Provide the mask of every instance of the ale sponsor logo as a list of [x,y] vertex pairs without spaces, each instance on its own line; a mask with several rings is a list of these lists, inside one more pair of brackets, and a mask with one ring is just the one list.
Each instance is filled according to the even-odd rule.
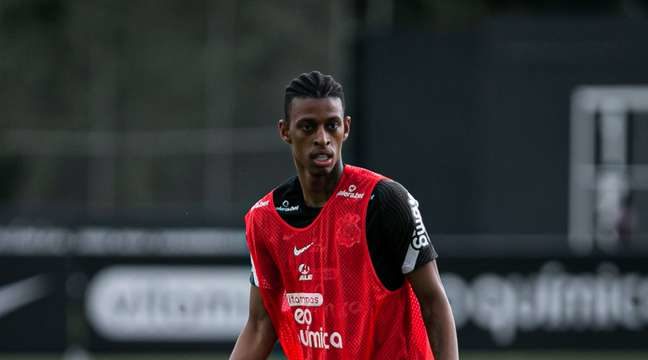
[[300,264],[298,268],[299,274],[300,272],[299,281],[308,281],[312,280],[313,275],[311,274],[310,273],[310,268],[308,265],[304,264]]

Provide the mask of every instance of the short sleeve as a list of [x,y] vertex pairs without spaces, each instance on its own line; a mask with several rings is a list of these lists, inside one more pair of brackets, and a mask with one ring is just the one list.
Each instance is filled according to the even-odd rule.
[[381,267],[377,272],[386,282],[396,284],[402,279],[403,274],[407,274],[437,258],[437,253],[430,241],[429,235],[424,224],[418,201],[400,184],[391,180],[383,180],[376,187],[374,191],[375,203],[368,213],[368,236],[373,244],[376,262]]

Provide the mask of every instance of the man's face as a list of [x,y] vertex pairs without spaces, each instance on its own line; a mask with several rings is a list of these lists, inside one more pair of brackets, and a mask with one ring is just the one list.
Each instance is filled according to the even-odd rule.
[[305,170],[312,175],[319,176],[329,174],[333,171],[341,160],[342,145],[349,133],[351,118],[345,117],[341,100],[335,96],[326,98],[294,98],[289,109],[290,120],[280,120],[279,125],[280,135],[284,141],[291,145],[294,161],[299,171]]

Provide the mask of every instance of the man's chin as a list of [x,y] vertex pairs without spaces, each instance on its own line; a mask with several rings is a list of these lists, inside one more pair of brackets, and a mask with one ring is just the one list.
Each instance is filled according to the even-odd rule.
[[335,163],[331,164],[333,165],[327,166],[323,166],[311,165],[309,168],[309,173],[313,176],[325,176],[329,175],[333,173],[336,167]]
[[320,167],[314,166],[309,169],[309,173],[313,176],[326,176],[332,173],[334,167]]

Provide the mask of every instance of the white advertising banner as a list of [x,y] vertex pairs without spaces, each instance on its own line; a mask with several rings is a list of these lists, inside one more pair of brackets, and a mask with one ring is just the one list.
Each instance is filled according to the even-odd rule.
[[249,268],[240,266],[234,267],[187,266],[183,265],[169,266],[129,266],[110,266],[100,272],[90,282],[86,297],[86,311],[90,324],[101,336],[112,341],[142,341],[146,342],[175,341],[181,342],[192,341],[233,341],[241,330],[247,318],[249,293]]

